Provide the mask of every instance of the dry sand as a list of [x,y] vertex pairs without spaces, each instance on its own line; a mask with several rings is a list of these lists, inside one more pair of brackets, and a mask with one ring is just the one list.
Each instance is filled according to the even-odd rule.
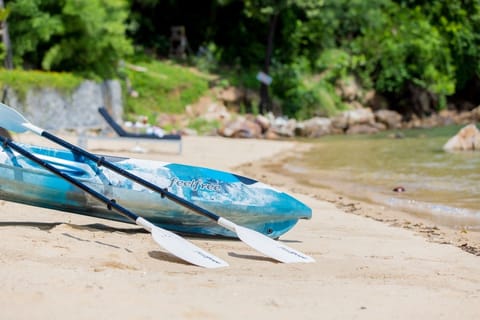
[[[400,228],[384,222],[347,212],[341,202],[321,200],[320,191],[306,188],[290,178],[271,171],[265,164],[278,162],[285,154],[299,147],[296,143],[252,140],[229,140],[218,138],[185,137],[183,155],[151,150],[144,154],[133,154],[122,150],[109,153],[197,165],[248,174],[296,196],[313,209],[313,219],[301,222],[281,239],[286,244],[313,256],[317,262],[312,264],[281,264],[263,256],[239,241],[189,238],[192,242],[229,262],[229,268],[207,270],[187,264],[166,253],[152,241],[149,234],[132,225],[0,201],[0,319],[289,319],[478,319],[480,315],[480,258],[453,245],[433,242],[414,229]],[[103,142],[102,153],[114,147],[127,150],[133,147],[118,142]],[[28,135],[16,136],[19,141],[41,142],[36,138]],[[364,215],[368,215],[369,206],[355,203],[364,209]]]

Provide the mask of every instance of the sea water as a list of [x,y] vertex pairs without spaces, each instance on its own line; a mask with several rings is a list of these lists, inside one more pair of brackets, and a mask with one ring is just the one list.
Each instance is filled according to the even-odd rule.
[[442,148],[449,138],[455,135],[461,127],[457,126],[439,128],[386,132],[375,135],[331,136],[318,139],[313,148],[300,158],[293,159],[284,167],[314,186],[328,188],[341,194],[423,216],[432,219],[437,223],[480,231],[480,151],[445,152]]

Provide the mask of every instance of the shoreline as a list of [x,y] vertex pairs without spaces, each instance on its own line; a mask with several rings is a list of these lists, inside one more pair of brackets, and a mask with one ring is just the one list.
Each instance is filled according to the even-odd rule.
[[[415,234],[423,236],[429,241],[441,244],[452,245],[473,255],[480,256],[480,232],[436,223],[434,218],[405,210],[393,208],[364,199],[355,197],[319,185],[311,185],[305,177],[289,170],[285,166],[293,158],[301,158],[303,153],[312,147],[308,142],[302,142],[301,147],[275,158],[255,163],[248,163],[235,168],[243,173],[259,180],[264,179],[266,183],[275,186],[287,187],[292,192],[314,197],[316,199],[334,204],[340,210],[346,213],[353,214],[378,221],[388,225],[413,231]],[[261,176],[257,172],[262,172]]]
[[[321,190],[312,189],[262,166],[279,164],[286,157],[302,151],[309,145],[290,141],[236,140],[214,137],[185,137],[183,154],[159,151],[137,154],[131,152],[132,146],[117,140],[99,148],[103,153],[204,166],[247,175],[285,191],[312,208],[312,220],[302,220],[290,231],[281,237],[280,241],[314,258],[317,262],[305,264],[284,264],[273,261],[237,240],[186,237],[189,241],[227,261],[231,266],[219,269],[206,269],[190,265],[169,254],[151,240],[151,236],[135,225],[0,201],[0,287],[0,308],[5,319],[136,319],[143,320],[158,319],[160,311],[162,317],[173,319],[244,319],[248,317],[284,319],[411,319],[421,315],[423,319],[477,319],[480,300],[480,277],[477,257],[452,246],[428,241],[414,232],[348,212],[345,208],[357,208],[359,204],[342,199]],[[26,135],[13,137],[17,141],[42,144],[41,138]],[[117,145],[121,147],[116,151],[108,151]]]

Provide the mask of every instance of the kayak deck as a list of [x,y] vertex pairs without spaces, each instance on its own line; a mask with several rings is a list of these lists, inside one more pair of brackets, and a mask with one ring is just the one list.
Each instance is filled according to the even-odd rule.
[[[116,165],[155,184],[184,199],[238,224],[255,230],[276,239],[292,228],[299,219],[307,219],[311,217],[311,209],[299,201],[289,195],[257,181],[234,174],[207,168],[178,164],[118,157],[106,157]],[[235,235],[209,219],[194,213],[189,210],[134,182],[79,156],[74,155],[70,151],[26,145],[21,145],[62,171],[72,176],[160,227],[182,233],[201,235],[234,237]],[[2,148],[0,152],[0,198],[11,201],[118,221],[130,222],[66,181],[41,168],[29,160],[7,148]]]

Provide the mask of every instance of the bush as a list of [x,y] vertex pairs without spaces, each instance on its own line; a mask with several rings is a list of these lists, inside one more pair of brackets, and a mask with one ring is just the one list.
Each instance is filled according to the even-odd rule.
[[[320,57],[317,62],[316,69],[323,72],[313,72],[307,58],[299,58],[295,63],[288,65],[275,64],[273,68],[273,75],[272,90],[275,96],[281,99],[283,113],[288,116],[300,119],[305,119],[314,116],[331,116],[335,114],[340,110],[345,109],[345,106],[335,91],[335,81],[342,75],[346,74],[348,64],[346,55],[342,56],[328,52],[325,56]],[[328,58],[338,58],[339,63],[333,63]]]
[[364,35],[356,39],[352,46],[354,55],[360,55],[366,58],[367,64],[356,69],[362,70],[371,77],[376,89],[381,92],[400,92],[409,82],[441,96],[451,95],[455,90],[455,69],[448,44],[437,28],[418,10],[414,10],[392,5],[387,12],[389,19],[384,19],[385,24],[366,30]]

